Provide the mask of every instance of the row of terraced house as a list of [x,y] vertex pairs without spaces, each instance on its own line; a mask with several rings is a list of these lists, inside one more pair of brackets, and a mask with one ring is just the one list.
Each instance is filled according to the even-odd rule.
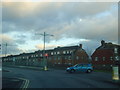
[[5,63],[17,65],[34,66],[43,66],[45,62],[44,61],[44,56],[45,58],[48,66],[60,66],[64,67],[65,66],[69,66],[74,65],[78,63],[92,63],[95,68],[102,69],[111,69],[112,66],[118,64],[116,65],[120,65],[120,45],[113,44],[111,43],[106,43],[103,39],[101,42],[101,45],[95,50],[91,56],[92,60],[89,60],[89,57],[86,51],[82,48],[82,44],[74,46],[62,47],[58,47],[53,49],[47,50],[45,50],[45,54],[43,56],[43,50],[39,50],[32,53],[24,53],[17,55],[12,55],[5,57],[2,58],[3,65]]

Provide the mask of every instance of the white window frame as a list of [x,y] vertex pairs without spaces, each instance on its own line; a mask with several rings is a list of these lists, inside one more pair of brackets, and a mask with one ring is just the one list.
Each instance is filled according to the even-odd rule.
[[68,56],[68,59],[71,60],[71,56]]
[[76,56],[76,60],[79,60],[79,56]]
[[66,54],[66,51],[63,51],[63,54]]
[[57,50],[57,54],[60,54],[59,50],[58,52]]
[[119,56],[115,56],[115,60],[118,61],[119,60]]
[[58,64],[61,64],[59,61]]
[[113,59],[112,55],[110,58],[111,62]]
[[55,53],[51,52],[51,56],[52,55]]
[[65,60],[67,60],[67,56],[65,56]]
[[118,49],[116,48],[114,48],[114,53],[118,53]]
[[95,57],[95,61],[98,61],[98,57]]
[[70,53],[72,54],[73,51],[71,49]]
[[68,54],[71,52],[67,51],[67,55]]
[[106,59],[106,57],[102,57],[102,60],[105,61]]
[[59,56],[58,59],[59,60],[62,58]]
[[44,55],[40,54],[41,57]]
[[37,53],[36,56],[37,57],[38,57]]

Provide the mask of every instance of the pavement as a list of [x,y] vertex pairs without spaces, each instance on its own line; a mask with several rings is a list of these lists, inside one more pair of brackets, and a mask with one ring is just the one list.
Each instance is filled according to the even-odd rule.
[[[89,74],[85,73],[78,73],[70,74],[65,72],[65,70],[59,70],[53,69],[49,69],[49,71],[44,71],[37,67],[33,67],[35,68],[33,69],[26,67],[27,68],[26,70],[24,66],[22,66],[18,68],[14,67],[15,68],[6,67],[3,69],[11,71],[9,72],[5,72],[3,73],[3,77],[22,78],[24,82],[25,85],[23,86],[26,88],[119,88],[119,84],[118,82],[114,82],[111,78],[113,76],[109,73],[99,72],[93,72]],[[3,85],[5,85],[4,83]]]

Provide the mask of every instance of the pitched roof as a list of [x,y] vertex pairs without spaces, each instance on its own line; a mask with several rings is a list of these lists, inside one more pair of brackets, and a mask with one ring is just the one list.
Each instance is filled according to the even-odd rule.
[[104,43],[106,44],[100,46],[95,50],[102,49],[114,49],[116,47],[120,48],[120,45],[109,43]]
[[77,45],[76,46],[72,46],[60,47],[54,48],[54,50],[63,50],[76,49],[80,47]]

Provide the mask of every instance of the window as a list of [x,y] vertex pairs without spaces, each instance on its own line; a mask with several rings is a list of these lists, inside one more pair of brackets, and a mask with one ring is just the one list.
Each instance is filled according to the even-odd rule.
[[68,59],[71,60],[71,56],[69,56]]
[[118,53],[117,50],[117,48],[114,48],[114,53]]
[[98,61],[98,57],[95,57],[95,61]]
[[110,57],[110,60],[113,60],[113,57]]
[[67,56],[64,58],[67,59]]
[[27,58],[28,59],[29,59],[28,55]]
[[77,61],[79,58],[77,55],[76,57]]
[[57,53],[58,54],[60,54],[59,50]]
[[58,61],[59,60],[62,58],[58,57]]
[[66,54],[66,51],[63,51],[63,54]]
[[51,55],[53,55],[53,52],[51,52]]
[[103,57],[103,61],[105,61],[105,57]]
[[88,65],[86,64],[81,65],[84,67],[88,67]]
[[42,53],[40,56],[42,57]]
[[67,54],[69,54],[69,51],[67,51]]
[[117,56],[116,55],[115,60],[119,60],[119,57]]
[[35,56],[38,57],[38,55]]
[[54,57],[54,60],[57,60],[57,57]]
[[72,50],[69,52],[72,53]]
[[54,52],[54,56],[56,53],[57,52]]
[[59,61],[58,64],[61,64]]

